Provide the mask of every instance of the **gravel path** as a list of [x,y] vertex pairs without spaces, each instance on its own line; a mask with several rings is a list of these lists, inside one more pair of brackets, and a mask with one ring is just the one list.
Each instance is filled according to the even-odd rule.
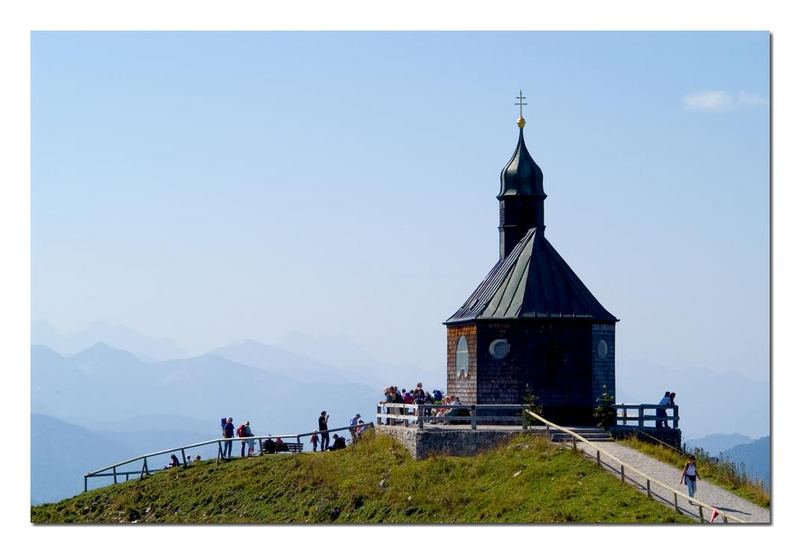
[[[695,499],[716,507],[720,514],[729,514],[748,523],[770,524],[771,511],[758,506],[732,493],[704,480],[698,480]],[[681,471],[638,451],[615,442],[603,442],[595,444],[597,448],[614,456],[628,465],[634,467],[652,478],[686,494],[686,486],[679,484]],[[651,483],[651,492],[657,500],[674,507],[674,494],[661,486]],[[678,509],[684,514],[699,520],[699,507],[689,505],[688,501],[678,496]],[[646,479],[628,470],[625,474],[625,482],[633,485],[646,494]],[[621,467],[601,454],[601,463],[604,468],[619,475]],[[578,442],[578,447],[594,459],[597,449],[582,442]],[[708,509],[703,509],[703,520],[708,521],[711,515]],[[722,517],[718,516],[714,523],[723,523]],[[698,468],[702,478],[702,466]]]

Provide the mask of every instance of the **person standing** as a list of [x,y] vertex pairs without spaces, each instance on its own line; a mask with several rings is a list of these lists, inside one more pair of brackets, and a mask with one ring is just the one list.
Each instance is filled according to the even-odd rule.
[[[686,483],[687,487],[687,491],[690,498],[694,498],[696,490],[696,480],[700,478],[696,465],[696,460],[694,455],[689,455],[681,476],[680,484]],[[694,502],[690,500],[689,504],[694,505]]]
[[314,452],[316,452],[319,441],[319,437],[317,433],[315,431],[310,438],[310,441],[312,445],[313,451]]
[[353,418],[351,418],[349,423],[350,427],[349,431],[351,435],[351,444],[354,444],[358,436],[355,428],[359,423],[359,419],[361,415],[357,413]]
[[330,441],[328,431],[328,426],[329,414],[326,413],[326,411],[322,411],[320,416],[318,420],[321,440],[320,447],[320,451],[324,451],[329,447]]
[[670,398],[670,393],[671,392],[667,391],[658,404],[656,410],[656,428],[662,428],[666,427],[666,408],[669,404]]
[[245,424],[244,436],[250,438],[246,441],[248,448],[248,456],[254,456],[254,450],[255,442],[252,438],[254,434],[250,426],[250,422],[248,420]]
[[223,429],[223,438],[225,438],[223,449],[223,453],[222,457],[230,459],[232,454],[232,440],[234,436],[234,430],[233,419],[229,417]]
[[[678,422],[676,418],[675,417],[675,401],[676,394],[675,392],[671,392],[669,398],[669,405],[672,409],[671,413],[673,418],[673,428],[677,428]],[[665,426],[669,426],[668,424]]]
[[246,436],[246,427],[243,423],[241,426],[236,429],[236,435],[238,439],[240,437],[241,451],[240,456],[245,458],[246,440],[242,439]]

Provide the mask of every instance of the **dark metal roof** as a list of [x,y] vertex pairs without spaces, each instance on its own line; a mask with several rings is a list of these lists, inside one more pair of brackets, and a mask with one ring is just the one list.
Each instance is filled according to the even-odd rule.
[[534,196],[546,198],[543,188],[543,173],[541,169],[535,162],[526,147],[522,128],[521,127],[517,146],[511,158],[501,172],[501,189],[498,199],[509,196]]
[[602,322],[614,322],[618,320],[602,306],[539,230],[532,227],[508,255],[499,261],[458,311],[444,323],[449,324],[476,320],[497,319],[563,318],[579,318]]

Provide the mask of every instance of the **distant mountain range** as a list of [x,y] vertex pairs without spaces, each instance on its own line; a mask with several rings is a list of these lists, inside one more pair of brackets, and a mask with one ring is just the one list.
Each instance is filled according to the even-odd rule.
[[735,434],[713,434],[705,436],[701,438],[685,440],[686,446],[689,450],[697,448],[701,448],[710,455],[714,457],[719,457],[720,453],[735,446],[752,442],[752,438],[741,434],[733,433]]
[[734,372],[722,374],[701,368],[687,368],[675,369],[644,361],[620,360],[617,364],[617,401],[628,403],[657,403],[667,390],[675,392],[680,416],[679,428],[683,431],[685,440],[716,433],[726,432],[752,436],[764,436],[770,432],[770,381],[758,381]]
[[52,417],[32,413],[31,421],[31,504],[56,501],[83,492],[83,475],[87,472],[133,456],[133,449],[103,435]]
[[[324,408],[332,414],[331,423],[344,425],[356,410],[369,417],[380,394],[379,390],[332,376],[326,381],[307,382],[235,362],[213,353],[193,358],[148,363],[128,352],[99,343],[68,358],[44,346],[31,346],[32,411],[56,417],[91,428],[110,420],[120,421],[144,415],[158,414],[166,419],[175,416],[197,421],[206,421],[205,430],[212,436],[216,435],[221,416],[233,416],[235,420],[249,419],[258,430],[287,433],[314,427],[320,411]],[[194,426],[185,430],[198,431],[203,430]]]
[[69,356],[86,349],[99,342],[105,343],[113,347],[131,352],[145,361],[158,361],[185,357],[189,356],[187,352],[170,340],[165,338],[157,339],[146,336],[126,327],[117,325],[111,325],[101,322],[92,322],[82,331],[71,334],[63,334],[44,321],[37,321],[32,324],[31,332],[32,344],[44,345],[63,355]]
[[[149,363],[129,352],[99,343],[70,356],[64,356],[45,346],[36,345],[31,347],[31,404],[34,415],[32,423],[32,500],[53,501],[78,492],[85,472],[131,456],[215,438],[220,434],[219,418],[231,416],[237,425],[249,419],[256,434],[296,433],[315,429],[320,411],[326,410],[331,414],[330,427],[346,425],[357,411],[367,420],[372,420],[376,401],[382,397],[379,390],[344,378],[320,363],[291,354],[282,355],[252,342],[225,348],[224,354],[240,359],[248,358],[259,363],[259,368],[240,363],[217,354]],[[214,451],[204,451],[203,456],[213,455]]]
[[749,443],[738,445],[721,452],[720,457],[723,458],[743,467],[745,471],[753,478],[762,481],[768,490],[770,487],[770,436],[765,436]]

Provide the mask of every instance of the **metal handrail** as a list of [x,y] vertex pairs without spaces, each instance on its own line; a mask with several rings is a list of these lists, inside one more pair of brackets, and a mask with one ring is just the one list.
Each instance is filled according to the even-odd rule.
[[[645,421],[673,421],[673,429],[677,429],[680,418],[678,405],[668,405],[664,406],[657,404],[628,404],[623,403],[611,405],[616,410],[616,416],[617,422],[623,420],[622,426],[628,426],[627,421],[633,421],[638,422],[638,427],[644,427]],[[658,416],[657,411],[662,409],[665,411],[672,410],[672,415]],[[638,412],[637,416],[628,417],[628,410],[634,410]],[[656,410],[656,415],[645,415],[645,410]],[[622,410],[622,415],[618,412]]]
[[[299,443],[301,438],[324,432],[332,432],[362,428],[374,428],[374,422],[365,422],[365,423],[329,429],[325,431],[314,431],[305,433],[240,437],[226,438],[219,438],[159,451],[138,456],[106,467],[89,472],[84,475],[84,491],[87,491],[87,479],[93,477],[114,476],[116,481],[116,475],[125,475],[125,472],[117,472],[115,468],[138,461],[145,461],[140,474],[155,472],[164,469],[148,469],[146,459],[167,454],[214,444],[221,444],[227,442],[239,442],[251,440],[259,440],[259,444],[263,440],[276,438],[295,440]],[[110,469],[111,473],[105,473]]]
[[[399,403],[377,402],[376,425],[386,425],[389,420],[399,421],[407,426],[410,422],[423,429],[426,421],[441,421],[445,422],[456,421],[469,422],[473,430],[481,420],[502,421],[506,422],[516,420],[516,417],[495,414],[485,415],[478,415],[478,410],[492,409],[497,410],[511,410],[520,412],[520,420],[526,405],[516,404],[478,404],[456,403],[447,404],[415,403]],[[425,414],[425,409],[436,410],[468,410],[470,415],[447,415]],[[395,413],[385,412],[386,409],[399,410]],[[527,428],[526,422],[521,419],[522,428]]]
[[[526,408],[526,413],[534,417],[544,423],[549,427],[555,428],[572,436],[573,440],[573,449],[576,449],[575,441],[580,440],[596,450],[598,452],[597,459],[598,466],[600,463],[600,452],[620,464],[621,468],[621,476],[624,482],[624,468],[627,468],[643,477],[647,482],[648,496],[650,496],[650,482],[653,482],[668,490],[674,494],[674,502],[676,511],[679,511],[677,504],[677,497],[679,496],[697,504],[700,508],[699,515],[701,522],[704,521],[702,510],[703,506],[713,511],[716,507],[694,499],[633,467],[622,461],[613,455],[602,449],[573,431],[555,424],[550,421],[531,411]],[[729,519],[741,523],[745,523],[745,521],[734,516],[720,512],[724,522],[727,523]]]

